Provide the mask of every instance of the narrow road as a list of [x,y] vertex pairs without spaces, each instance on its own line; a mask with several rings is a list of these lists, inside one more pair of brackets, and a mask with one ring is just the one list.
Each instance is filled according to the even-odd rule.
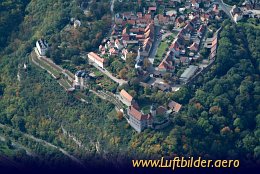
[[153,64],[157,51],[158,48],[162,39],[162,35],[161,37],[160,32],[161,27],[159,26],[155,26],[154,39],[154,40],[150,53],[148,58],[151,63]]
[[44,140],[37,138],[32,135],[25,133],[22,132],[14,129],[8,126],[4,125],[0,123],[0,128],[7,129],[5,128],[12,130],[12,131],[21,133],[24,137],[34,140],[34,141],[39,143],[45,146],[51,147],[57,149],[61,152],[66,156],[70,158],[71,160],[75,162],[81,166],[85,168],[84,164],[78,159],[72,155],[71,155],[65,150]]
[[128,82],[122,79],[119,79],[113,76],[110,72],[105,69],[103,69],[96,64],[94,63],[91,64],[101,72],[107,76],[112,80],[120,85],[120,86],[126,83]]
[[225,12],[232,21],[235,22],[232,15],[231,16],[231,12],[230,12],[232,7],[224,3],[223,0],[215,0],[215,2],[216,2],[220,5],[221,9]]
[[[104,100],[106,100],[112,103],[120,109],[122,108],[122,107],[121,103],[116,100],[112,100],[114,99],[113,95],[110,95],[110,97],[106,91],[99,92],[101,91],[99,91],[97,92],[90,89],[89,91],[93,93],[99,97]],[[121,85],[125,83],[127,83],[128,82],[120,79],[114,78],[108,71],[104,70],[95,64],[94,65],[95,67],[108,76],[113,80]],[[66,90],[68,89],[67,87],[63,85],[62,80],[65,82],[63,83],[68,82],[64,79],[60,78],[61,79],[57,80],[60,85]],[[33,56],[31,56],[31,58],[32,62],[41,68],[46,70],[45,68],[40,65],[35,61]],[[87,103],[88,102],[84,99],[80,97],[79,99],[82,101]],[[47,70],[48,73],[55,77],[51,72]],[[41,60],[36,55],[36,57],[35,59]],[[65,73],[70,74],[70,72],[68,71]],[[47,64],[50,66],[52,65]],[[56,70],[58,70],[57,67]],[[86,86],[85,86],[86,88],[88,87]],[[54,68],[56,67],[55,65]],[[64,71],[63,69],[62,71]],[[68,85],[69,87],[69,84]]]

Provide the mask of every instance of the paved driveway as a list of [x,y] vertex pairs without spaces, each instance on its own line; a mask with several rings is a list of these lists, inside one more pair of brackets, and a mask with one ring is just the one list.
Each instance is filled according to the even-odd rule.
[[123,85],[124,84],[128,82],[122,79],[119,79],[113,76],[110,72],[103,68],[99,67],[96,63],[92,63],[93,66],[95,67],[101,72],[106,75],[112,80],[120,85]]
[[157,52],[157,50],[161,41],[162,37],[161,38],[160,31],[161,27],[159,26],[155,26],[155,34],[154,38],[155,36],[154,40],[150,53],[149,57],[148,58],[152,64],[153,64],[155,57],[155,56]]

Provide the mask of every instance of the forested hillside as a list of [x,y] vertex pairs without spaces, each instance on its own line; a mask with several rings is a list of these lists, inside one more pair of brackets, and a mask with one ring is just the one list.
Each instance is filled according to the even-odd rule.
[[[172,118],[172,125],[164,130],[158,131],[146,130],[139,134],[129,127],[127,122],[118,118],[113,105],[88,92],[88,104],[80,102],[63,90],[51,76],[31,64],[27,71],[21,71],[21,82],[17,81],[18,64],[28,61],[28,56],[34,46],[35,41],[41,37],[56,40],[60,43],[70,42],[76,44],[83,50],[88,51],[88,45],[99,44],[101,36],[97,33],[103,34],[108,31],[104,28],[109,24],[94,22],[103,19],[109,20],[108,11],[101,12],[93,10],[99,4],[93,5],[91,14],[96,18],[79,16],[76,18],[88,20],[84,25],[90,24],[95,30],[80,31],[85,37],[75,37],[70,40],[69,33],[63,37],[62,32],[64,28],[70,22],[70,18],[82,14],[80,7],[83,1],[55,0],[33,0],[27,5],[24,12],[21,7],[11,7],[17,9],[21,9],[21,12],[15,13],[18,17],[6,17],[6,20],[17,25],[15,29],[2,28],[10,32],[5,34],[0,31],[0,36],[5,42],[10,35],[10,43],[0,55],[0,123],[15,129],[17,132],[1,129],[0,135],[11,138],[6,143],[0,143],[1,152],[12,157],[16,160],[22,161],[25,154],[23,150],[18,157],[14,152],[9,141],[17,141],[39,155],[33,158],[44,164],[66,161],[68,159],[54,149],[45,147],[21,136],[22,133],[27,133],[63,148],[87,163],[89,158],[107,161],[122,162],[122,158],[134,156],[136,158],[169,156],[175,154],[187,156],[201,156],[212,159],[221,158],[240,159],[251,164],[259,163],[260,151],[259,139],[260,135],[260,83],[259,79],[260,61],[260,30],[252,27],[232,24],[227,21],[223,23],[223,29],[221,33],[216,63],[209,72],[202,77],[191,87],[186,87],[169,96],[168,100],[172,99],[183,104],[183,109],[179,114]],[[66,50],[65,46],[58,49],[59,53],[52,52],[57,61],[68,58],[60,53]],[[64,129],[77,139],[81,145],[64,133]],[[11,2],[3,0],[1,8],[7,8]],[[52,45],[53,50],[60,45]],[[83,47],[80,38],[85,40]],[[16,21],[20,15],[25,16]]]
[[0,24],[1,22],[0,29],[0,50],[1,52],[2,48],[6,46],[8,38],[12,32],[13,31],[18,28],[19,25],[22,20],[25,13],[25,11],[24,10],[29,1],[30,0],[3,0],[5,1],[0,1]]

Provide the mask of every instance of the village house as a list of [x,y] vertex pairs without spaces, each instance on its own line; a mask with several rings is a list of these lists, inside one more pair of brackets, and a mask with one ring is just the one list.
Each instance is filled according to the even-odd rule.
[[169,123],[170,123],[168,118],[169,114],[179,112],[181,105],[179,106],[178,102],[177,104],[173,103],[175,104],[168,109],[166,107],[162,106],[156,107],[154,103],[150,106],[150,110],[145,113],[142,111],[140,111],[139,107],[133,106],[133,105],[128,108],[127,110],[127,114],[129,117],[129,123],[136,131],[140,133],[141,132],[146,128],[159,129],[163,128],[169,125]]
[[213,6],[213,10],[212,11],[216,13],[219,13],[219,5],[218,4],[214,4]]
[[197,31],[198,36],[201,37],[202,37],[206,29],[204,25],[200,25],[200,27]]
[[87,83],[91,78],[87,72],[85,71],[79,70],[81,71],[77,71],[75,74],[75,79],[73,83],[73,87],[76,89],[84,89]]
[[123,45],[119,39],[116,39],[114,43],[116,48],[119,50],[122,50],[124,46]]
[[117,48],[116,48],[113,47],[109,49],[109,55],[111,56],[115,56],[119,53],[118,52]]
[[191,2],[190,1],[186,1],[185,4],[185,9],[190,9],[191,7]]
[[211,4],[211,0],[204,0],[203,2],[204,8],[209,8]]
[[235,22],[237,22],[243,18],[243,14],[240,8],[235,5],[234,5],[231,10],[232,11],[230,11],[232,15]]
[[128,106],[131,106],[132,105],[134,101],[132,96],[123,89],[122,89],[120,93],[120,98],[123,103]]
[[148,9],[148,13],[152,13],[152,14],[156,12],[157,8],[156,6],[152,6],[154,7],[149,7]]
[[169,84],[164,82],[160,83],[157,83],[157,82],[153,84],[154,89],[155,88],[159,88],[158,89],[164,92],[168,92],[172,89],[171,88]]
[[197,52],[199,48],[199,45],[195,42],[194,41],[190,47],[189,46],[190,51]]
[[102,58],[95,53],[94,52],[90,52],[88,55],[89,62],[90,64],[93,63],[97,64],[99,67],[104,68],[107,64],[107,60],[103,58]]
[[161,14],[159,14],[156,16],[159,24],[162,25],[167,25],[168,24],[170,19],[169,16],[165,16]]
[[180,78],[180,79],[182,83],[187,83],[190,79],[190,78],[194,76],[197,71],[198,71],[199,67],[194,65],[190,65],[183,73]]
[[178,113],[182,107],[182,105],[174,101],[170,101],[168,105],[168,108],[174,113]]
[[166,55],[166,56],[159,65],[156,69],[157,71],[162,72],[173,72],[175,68],[172,61],[173,59],[173,53],[170,51],[168,51]]
[[215,32],[213,39],[212,37],[212,42],[211,46],[210,50],[211,48],[210,53],[210,57],[209,55],[210,59],[214,59],[215,58],[217,53],[218,41],[219,33],[221,29],[220,27],[220,29],[216,31],[216,34]]
[[149,127],[152,127],[152,119],[153,121],[151,114],[144,114],[135,108],[136,107],[130,106],[127,113],[129,117],[129,123],[136,131],[140,133],[141,132],[145,129]]
[[184,26],[185,25],[185,21],[182,17],[178,17],[175,22],[175,26],[178,28],[180,28]]

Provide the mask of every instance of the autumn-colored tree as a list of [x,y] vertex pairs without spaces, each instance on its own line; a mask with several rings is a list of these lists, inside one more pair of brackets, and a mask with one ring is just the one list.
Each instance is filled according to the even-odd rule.
[[125,68],[121,70],[120,69],[119,76],[121,79],[126,79],[127,71]]
[[117,116],[118,120],[122,120],[123,118],[123,113],[121,111],[117,111]]

